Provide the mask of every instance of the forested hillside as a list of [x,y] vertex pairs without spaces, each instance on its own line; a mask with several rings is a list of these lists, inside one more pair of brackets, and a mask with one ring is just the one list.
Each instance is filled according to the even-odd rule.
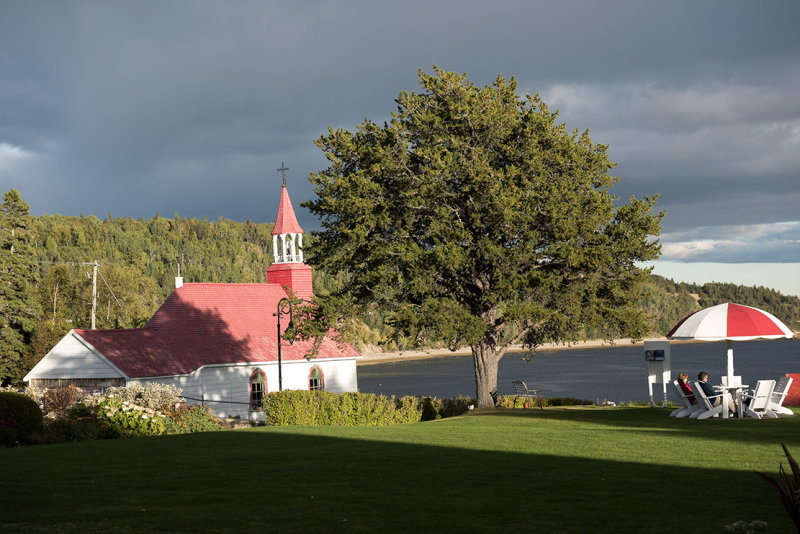
[[[756,287],[714,282],[701,285],[675,282],[660,276],[652,275],[649,281],[654,288],[655,301],[647,304],[660,316],[656,326],[656,331],[662,334],[667,332],[683,317],[690,311],[727,302],[733,302],[763,309],[771,313],[783,321],[794,331],[800,330],[800,298],[786,295],[774,290],[760,286]],[[667,299],[658,299],[662,294]],[[713,273],[709,273],[709,278],[713,278]],[[694,300],[696,304],[690,304]]]
[[[157,216],[148,219],[114,218],[110,213],[103,221],[93,216],[68,217],[59,215],[28,216],[28,206],[12,192],[5,194],[0,224],[0,326],[0,382],[17,382],[70,328],[89,328],[91,323],[93,262],[98,262],[96,328],[129,328],[143,326],[174,288],[174,280],[179,273],[188,282],[265,282],[265,270],[272,262],[272,224],[233,221],[221,218],[215,221]],[[652,276],[640,304],[655,317],[653,335],[663,335],[681,318],[699,308],[728,301],[760,307],[771,312],[796,330],[800,328],[800,298],[783,295],[771,289],[714,283],[701,286],[673,282],[658,276]],[[372,315],[364,317],[364,323],[353,341],[357,345],[383,346],[389,349],[408,348],[409,342],[403,339],[390,340],[391,330],[379,316]],[[315,293],[320,294],[337,286],[342,281],[317,271],[314,280]]]

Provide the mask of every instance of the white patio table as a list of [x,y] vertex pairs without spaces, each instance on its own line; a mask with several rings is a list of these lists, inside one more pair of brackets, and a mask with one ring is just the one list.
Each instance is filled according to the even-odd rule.
[[735,394],[736,417],[742,418],[744,415],[742,392],[748,389],[749,385],[717,385],[713,388],[723,391],[722,405],[726,407],[726,408],[722,410],[722,419],[728,419],[728,412],[727,408],[728,404],[728,395]]

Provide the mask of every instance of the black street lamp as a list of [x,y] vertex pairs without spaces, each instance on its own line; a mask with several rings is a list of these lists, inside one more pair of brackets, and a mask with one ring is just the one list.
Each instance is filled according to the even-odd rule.
[[[284,311],[284,302],[290,303],[290,298],[285,297],[280,299],[277,305],[277,310],[276,314],[277,318],[277,329],[278,339],[277,337],[278,348],[277,352],[278,356],[279,387],[279,391],[282,391],[282,355],[281,348],[282,346],[281,317],[288,314],[290,319],[287,329],[291,329],[293,326],[293,319],[291,305],[288,309],[288,312]],[[290,347],[293,343],[293,340],[289,340]]]

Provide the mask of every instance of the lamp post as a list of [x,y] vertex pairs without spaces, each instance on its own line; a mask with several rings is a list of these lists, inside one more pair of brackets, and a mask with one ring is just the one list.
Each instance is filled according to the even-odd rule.
[[[280,299],[277,305],[277,310],[276,314],[277,318],[277,339],[278,347],[277,351],[278,357],[279,391],[282,391],[282,355],[281,348],[282,346],[281,317],[288,314],[290,319],[287,329],[291,329],[293,325],[292,310],[289,306],[288,312],[284,311],[284,302],[289,303],[291,299],[285,297]],[[288,342],[291,346],[293,343],[293,339]]]

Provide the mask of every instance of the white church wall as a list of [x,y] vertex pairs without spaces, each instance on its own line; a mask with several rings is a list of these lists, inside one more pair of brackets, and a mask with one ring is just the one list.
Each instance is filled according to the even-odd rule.
[[[263,419],[263,414],[250,412],[250,377],[255,370],[260,368],[265,374],[268,394],[279,390],[278,369],[277,362],[266,362],[259,364],[243,364],[205,366],[191,375],[142,379],[136,380],[175,385],[181,388],[188,404],[203,404],[213,410],[220,417],[240,417],[244,419]],[[342,360],[330,361],[318,360],[306,361],[283,363],[281,367],[283,390],[309,390],[309,375],[314,365],[318,365],[325,378],[325,390],[333,392],[357,392],[356,360]]]
[[[263,420],[263,413],[250,411],[250,377],[255,370],[260,368],[265,374],[268,394],[279,390],[278,369],[277,361],[256,364],[208,365],[188,375],[129,379],[127,383],[155,383],[174,386],[181,389],[188,405],[202,405],[213,410],[218,417],[239,417],[243,419]],[[283,390],[309,390],[309,374],[315,365],[319,366],[325,380],[325,390],[338,393],[357,391],[356,360],[351,360],[303,360],[283,363],[281,367]]]
[[80,379],[103,378],[124,378],[124,376],[106,360],[97,354],[71,330],[51,350],[24,378],[27,383],[32,379]]
[[[357,392],[356,360],[303,360],[283,363],[283,389],[290,389],[309,390],[309,374],[315,365],[319,367],[324,376],[325,390],[338,393],[345,392]],[[277,390],[277,369],[275,373],[276,378],[274,383],[275,387],[269,391]]]
[[357,369],[356,360],[343,360],[338,362],[320,363],[320,367],[324,374],[325,378],[325,388],[330,391],[337,392],[358,392]]
[[227,366],[208,366],[201,369],[203,386],[203,398],[207,406],[211,407],[220,417],[235,417],[248,418],[250,410],[249,404],[250,400],[249,381],[251,372],[255,367],[248,365],[229,365]]
[[192,399],[202,399],[202,384],[199,371],[188,375],[180,375],[163,377],[141,378],[127,380],[129,384],[136,383],[152,383],[173,386],[181,390],[181,395],[187,398],[187,404],[193,404],[197,403]]

